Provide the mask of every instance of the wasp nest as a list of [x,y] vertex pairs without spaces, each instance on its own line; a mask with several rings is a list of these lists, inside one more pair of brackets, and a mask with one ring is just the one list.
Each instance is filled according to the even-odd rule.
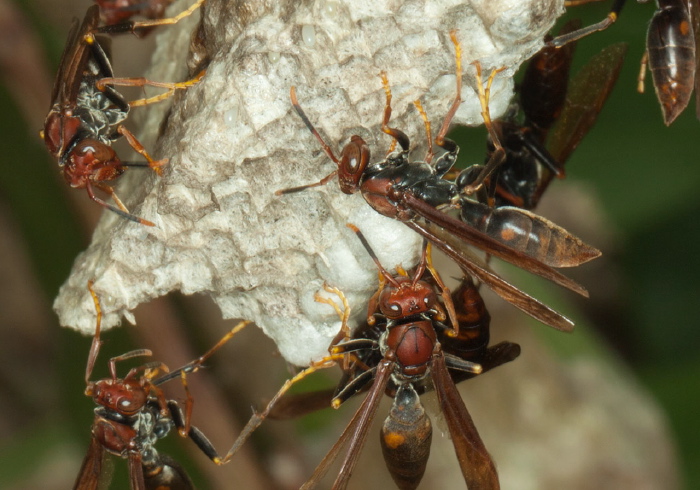
[[[420,99],[435,127],[439,126],[455,96],[455,50],[449,34],[454,29],[461,44],[464,70],[463,103],[454,120],[456,124],[482,125],[472,62],[479,60],[487,75],[491,69],[505,68],[494,80],[490,108],[495,118],[505,111],[513,91],[512,74],[541,47],[543,37],[563,9],[563,0],[458,0],[234,1],[209,0],[202,9],[200,25],[196,14],[175,26],[161,28],[149,79],[179,81],[207,66],[203,81],[176,96],[168,112],[165,103],[149,108],[141,136],[156,157],[171,159],[163,178],[133,170],[126,174],[118,191],[133,212],[157,224],[153,229],[105,213],[88,249],[79,256],[54,305],[63,324],[90,334],[94,327],[94,309],[85,284],[93,278],[105,310],[105,328],[115,325],[139,304],[172,291],[209,294],[219,306],[224,317],[253,319],[277,344],[284,358],[299,366],[324,355],[340,324],[332,308],[313,299],[326,281],[344,291],[358,316],[377,285],[376,267],[346,223],[354,223],[365,233],[384,265],[410,267],[417,261],[421,240],[403,224],[378,215],[359,195],[342,195],[335,180],[323,187],[278,197],[275,190],[317,181],[336,168],[294,111],[289,100],[289,88],[295,85],[300,104],[336,154],[354,133],[365,138],[375,161],[384,157],[392,139],[379,130],[385,99],[379,73],[386,70],[394,97],[391,124],[407,133],[417,148],[416,160],[425,155],[426,139],[423,123],[412,102]],[[170,11],[180,11],[187,2],[175,2]]]

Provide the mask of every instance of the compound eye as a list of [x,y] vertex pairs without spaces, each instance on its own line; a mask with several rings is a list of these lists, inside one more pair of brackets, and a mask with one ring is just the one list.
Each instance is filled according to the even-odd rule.
[[75,145],[73,152],[80,155],[93,154],[97,153],[99,151],[98,147],[100,144],[99,142],[93,139],[84,139]]
[[350,143],[343,149],[342,156],[342,166],[347,173],[352,174],[356,174],[360,165],[360,152],[358,148],[354,143]]
[[127,398],[123,398],[118,401],[117,405],[118,409],[128,412],[132,410],[132,408],[133,404],[131,400]]
[[343,148],[342,155],[338,170],[338,175],[341,191],[347,194],[352,194],[359,190],[359,183],[369,162],[370,155],[369,150],[365,142],[358,135],[353,135],[350,142]]
[[360,137],[356,135],[353,135],[350,142],[344,148],[342,154],[342,160],[341,165],[347,174],[353,174],[362,173],[367,165],[370,157],[369,150],[364,140]]
[[96,149],[91,145],[87,145],[83,146],[79,147],[81,148],[77,148],[78,152],[82,155],[92,154],[96,153]]

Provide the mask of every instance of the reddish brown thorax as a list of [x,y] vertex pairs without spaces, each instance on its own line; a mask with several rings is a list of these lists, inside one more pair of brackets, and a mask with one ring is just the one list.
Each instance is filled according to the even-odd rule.
[[402,325],[390,327],[386,340],[386,344],[391,351],[393,351],[399,364],[402,375],[410,377],[423,375],[427,370],[434,351],[436,340],[435,330],[430,320],[422,320]]
[[375,177],[364,181],[361,188],[363,196],[371,206],[381,214],[394,219],[402,220],[405,218],[401,214],[401,209],[398,208],[396,202],[389,199],[389,196],[395,188],[396,183],[393,179]]
[[134,428],[128,425],[119,423],[97,415],[92,430],[93,435],[102,445],[108,451],[117,455],[125,456],[127,451],[132,450],[136,450],[135,443],[138,433]]

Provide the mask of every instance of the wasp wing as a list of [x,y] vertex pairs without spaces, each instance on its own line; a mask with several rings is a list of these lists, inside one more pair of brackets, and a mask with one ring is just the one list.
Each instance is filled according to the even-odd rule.
[[[481,232],[472,226],[437,209],[409,192],[403,192],[403,203],[423,220],[414,219],[413,223],[428,231],[430,236],[420,233],[433,242],[435,237],[440,237],[443,241],[451,236],[462,242],[461,248],[472,245],[489,254],[499,258],[527,271],[540,276],[583,296],[588,297],[588,293],[584,287],[552,268],[522,251],[513,248]],[[601,254],[596,248],[588,247],[592,249],[584,257],[585,261]]]
[[131,451],[128,455],[128,464],[130,487],[131,490],[146,490],[142,462],[142,457],[140,452]]
[[618,43],[605,48],[591,59],[574,77],[570,82],[566,100],[561,115],[551,130],[547,146],[553,157],[563,165],[583,138],[592,127],[597,119],[619,76],[627,49],[627,43]]
[[490,490],[499,490],[500,486],[495,466],[482,441],[471,417],[450,375],[445,363],[445,359],[441,352],[434,355],[431,364],[432,377],[439,404],[447,424],[462,473],[469,489]]
[[99,23],[99,9],[98,5],[92,5],[86,12],[84,19],[80,25],[75,20],[69,34],[64,51],[62,55],[52,94],[52,105],[58,103],[64,106],[71,106],[75,104],[83,77],[82,74],[91,55],[91,49],[88,43],[84,41],[86,35],[96,30]]
[[441,232],[439,228],[435,229],[427,224],[412,222],[405,222],[408,226],[429,240],[449,257],[455,261],[461,268],[475,277],[504,299],[535,319],[558,330],[569,332],[575,327],[572,321],[512,285],[493,272],[484,264],[465,249],[463,242],[443,230],[441,236],[434,233]]
[[350,477],[359,457],[360,452],[366,440],[372,422],[393,370],[393,362],[387,361],[381,361],[378,366],[375,375],[374,384],[346,428],[337,441],[317,467],[310,479],[299,490],[307,490],[315,487],[327,472],[329,468],[345,445],[349,443],[345,459],[338,476],[334,483],[333,490],[341,490],[346,488]]
[[80,469],[78,476],[74,485],[74,490],[97,490],[101,480],[102,468],[105,455],[104,448],[100,442],[93,436],[89,447]]

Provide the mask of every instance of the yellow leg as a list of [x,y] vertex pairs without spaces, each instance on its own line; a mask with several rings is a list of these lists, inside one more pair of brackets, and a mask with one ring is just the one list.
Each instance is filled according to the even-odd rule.
[[270,401],[262,412],[256,413],[251,417],[228,452],[223,459],[215,459],[214,462],[219,465],[227,463],[247,440],[250,436],[262,423],[269,414],[274,405],[294,384],[302,380],[302,379],[318,370],[334,366],[337,356],[327,356],[320,360],[315,362],[309,367],[303,370],[293,377],[287,380],[280,389]]
[[461,45],[458,40],[456,34],[456,30],[450,31],[450,36],[455,48],[456,74],[456,86],[457,86],[455,99],[446,116],[435,140],[435,143],[439,146],[443,147],[444,140],[452,120],[461,103],[462,71],[462,54]]
[[149,167],[153,169],[159,176],[162,176],[162,167],[168,164],[169,159],[154,160],[145,149],[145,148],[127,128],[123,126],[118,126],[118,132],[125,137],[130,146],[147,160]]
[[375,324],[376,320],[374,316],[378,309],[378,299],[381,293],[384,289],[386,284],[386,279],[380,270],[378,273],[378,289],[372,296],[368,302],[367,323],[371,326]]
[[134,22],[133,28],[136,29],[141,28],[145,28],[163,25],[172,25],[189,16],[202,6],[201,5],[206,1],[204,0],[197,0],[193,5],[179,14],[172,18],[158,19],[146,21]]
[[[448,316],[452,325],[452,330],[448,331],[448,335],[456,337],[459,332],[459,324],[454,304],[451,297],[451,292],[446,286],[441,277],[433,265],[432,260],[432,246],[429,241],[426,247],[426,267],[430,272],[441,291],[441,295],[443,299],[443,303],[447,312],[447,318]],[[439,312],[444,316],[445,316],[445,312]]]
[[397,143],[401,146],[402,150],[407,151],[409,146],[409,139],[402,131],[388,126],[392,111],[391,107],[392,95],[386,72],[382,71],[380,75],[386,99],[381,128],[383,132],[391,136],[393,138],[388,154],[394,151]]
[[348,324],[349,317],[351,312],[351,308],[344,293],[338,288],[329,286],[328,284],[324,283],[323,287],[325,291],[337,295],[341,301],[343,306],[342,310],[332,299],[321,296],[317,291],[314,297],[316,302],[327,304],[334,308],[341,321],[341,328],[339,334],[333,342],[336,343],[341,340],[349,338],[351,335]]
[[484,87],[482,76],[482,70],[480,62],[478,60],[472,63],[476,69],[476,73],[477,91],[481,106],[481,114],[494,147],[494,150],[484,168],[474,181],[473,183],[465,187],[464,192],[469,195],[477,191],[483,186],[484,182],[505,159],[505,151],[501,145],[500,140],[491,120],[489,105],[491,87],[496,75],[505,69],[505,67],[492,70]]
[[648,63],[648,53],[649,52],[645,51],[641,60],[640,67],[640,71],[638,77],[638,81],[637,90],[639,94],[644,93],[645,89],[645,82],[646,74]]
[[108,86],[137,87],[142,87],[149,86],[168,89],[165,93],[150,97],[139,99],[129,102],[129,107],[137,107],[144,106],[165,100],[173,96],[176,90],[183,90],[199,83],[207,71],[204,70],[192,79],[182,82],[164,82],[152,81],[142,77],[128,78],[104,78],[97,81],[96,84],[97,89],[102,91]]
[[432,139],[431,132],[431,124],[425,111],[420,101],[421,100],[414,100],[414,105],[419,112],[424,122],[425,130],[427,135],[428,147],[428,151],[425,157],[424,161],[427,163],[431,163],[433,156],[434,156]]

